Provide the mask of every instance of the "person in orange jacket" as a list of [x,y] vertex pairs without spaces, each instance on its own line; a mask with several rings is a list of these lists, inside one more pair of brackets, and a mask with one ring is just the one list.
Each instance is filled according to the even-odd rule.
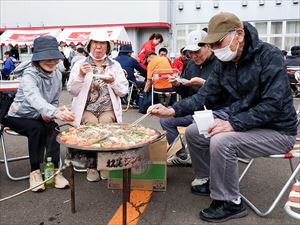
[[146,68],[145,64],[146,60],[145,57],[146,53],[152,51],[150,52],[155,52],[155,47],[159,44],[163,42],[163,36],[159,33],[153,33],[149,38],[149,40],[142,45],[138,54],[138,60],[141,65],[145,70]]

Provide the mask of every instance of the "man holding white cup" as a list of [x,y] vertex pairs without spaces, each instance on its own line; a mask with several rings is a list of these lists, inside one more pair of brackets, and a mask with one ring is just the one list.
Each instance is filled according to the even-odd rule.
[[[203,44],[202,46],[199,46],[199,43],[206,37],[207,33],[202,30],[196,30],[189,33],[186,46],[183,51],[187,51],[189,55],[191,60],[188,62],[184,71],[181,75],[186,81],[178,82],[175,80],[171,82],[177,93],[183,98],[191,96],[197,92],[202,87],[206,80],[212,72],[214,67],[218,60],[214,55],[211,49],[208,45]],[[167,139],[169,145],[173,144],[176,139],[179,135],[178,126],[185,127],[189,126],[193,121],[193,117],[190,115],[182,117],[169,117],[160,119],[160,124],[163,130],[167,131],[166,139]],[[173,155],[167,159],[167,165],[191,165],[191,158],[188,149],[182,146],[182,148]]]
[[[196,178],[192,184],[192,192],[201,195],[210,195],[213,201],[209,208],[200,211],[200,219],[211,222],[222,222],[232,219],[246,216],[247,212],[239,193],[238,157],[245,158],[253,158],[275,154],[282,154],[288,152],[294,145],[297,133],[297,120],[287,74],[280,50],[273,46],[259,40],[257,30],[247,22],[242,23],[238,17],[231,13],[221,12],[210,19],[208,26],[208,35],[202,42],[209,44],[220,61],[206,82],[204,88],[200,89],[197,94],[174,104],[171,108],[166,108],[160,105],[154,105],[147,110],[154,115],[165,116],[182,116],[193,113],[206,107],[214,111],[215,120],[208,128],[209,138],[200,135],[196,124],[194,123],[187,128],[185,133],[192,160],[192,165],[196,174]],[[222,119],[219,115],[226,115]]]

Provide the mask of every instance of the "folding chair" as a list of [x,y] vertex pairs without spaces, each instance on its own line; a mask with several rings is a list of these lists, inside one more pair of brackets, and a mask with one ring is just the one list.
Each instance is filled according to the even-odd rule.
[[293,93],[293,96],[297,98],[299,98],[300,94],[299,78],[300,72],[300,67],[298,66],[288,66],[287,69],[289,79],[291,88]]
[[287,214],[296,219],[300,220],[300,213],[298,213],[292,210],[292,208],[298,208],[299,211],[300,207],[300,182],[298,181],[292,186],[291,191],[289,195],[288,200],[284,207],[284,208],[287,213]]
[[27,176],[15,177],[11,175],[9,170],[8,163],[10,162],[27,159],[30,157],[28,155],[10,158],[7,157],[7,150],[6,152],[4,133],[8,135],[19,136],[19,134],[4,126],[3,124],[8,111],[11,104],[12,104],[14,97],[14,93],[1,93],[0,91],[0,103],[1,101],[0,108],[0,139],[2,150],[3,155],[3,159],[0,159],[0,162],[5,164],[5,169],[8,177],[12,180],[20,180],[28,178],[30,176]]
[[17,180],[21,180],[29,178],[29,175],[25,176],[15,177],[11,175],[8,165],[9,162],[17,161],[26,159],[30,159],[28,155],[11,158],[8,158],[6,149],[5,144],[4,132],[9,135],[18,136],[22,136],[12,130],[8,127],[4,127],[3,130],[3,132],[1,128],[1,134],[0,134],[3,157],[4,158],[0,160],[0,162],[5,164],[5,168],[7,176],[12,180],[17,181]]
[[[7,176],[12,180],[16,181],[25,179],[29,178],[29,175],[17,177],[11,175],[8,164],[9,162],[18,161],[22,160],[29,159],[29,155],[25,155],[16,157],[10,158],[7,157],[7,152],[5,142],[4,133],[8,134],[6,135],[11,135],[16,137],[20,137],[23,136],[7,127],[4,127],[3,130],[0,135],[2,151],[3,155],[3,159],[0,159],[0,163],[4,163]],[[62,161],[60,157],[59,168],[63,167],[62,166]]]
[[176,94],[176,91],[166,91],[155,89],[154,85],[154,81],[161,80],[169,80],[169,76],[179,76],[179,70],[177,69],[154,69],[152,73],[152,79],[151,92],[152,101],[151,103],[153,106],[154,102],[154,93],[157,94],[170,96],[170,99],[172,94]]
[[127,111],[129,109],[132,96],[133,92],[133,91],[138,89],[135,83],[132,81],[128,79],[128,74],[126,70],[124,68],[123,70],[124,74],[126,78],[127,78],[129,83],[129,87],[128,94],[126,96],[122,97],[122,105],[124,102],[125,108],[122,109],[122,111]]
[[[289,178],[287,182],[284,185],[269,208],[264,212],[260,210],[249,200],[242,194],[241,195],[241,196],[248,206],[254,210],[256,214],[257,214],[262,217],[266,216],[271,213],[282,197],[289,186],[292,182],[294,179],[296,183],[299,182],[295,176],[299,175],[300,169],[300,160],[297,163],[296,167],[293,166],[292,158],[296,158],[300,159],[300,143],[300,139],[297,139],[295,144],[292,150],[288,153],[284,154],[272,155],[268,156],[268,158],[277,158],[288,159],[290,164],[290,168],[292,173]],[[255,159],[251,159],[245,169],[242,173],[239,179],[239,182],[241,182],[247,172],[253,163]]]
[[121,111],[127,111],[129,109],[132,96],[134,89],[137,89],[137,87],[135,83],[133,81],[129,80],[128,81],[130,85],[129,84],[129,89],[128,94],[124,97],[122,98],[126,101],[124,101],[126,104],[126,108]]

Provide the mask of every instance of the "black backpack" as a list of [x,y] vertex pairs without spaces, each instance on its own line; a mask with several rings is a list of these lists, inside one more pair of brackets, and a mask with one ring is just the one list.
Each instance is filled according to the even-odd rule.
[[2,93],[0,91],[0,129],[0,136],[2,133],[2,131],[5,125],[7,114],[11,105],[13,102],[15,96],[14,94],[10,94]]

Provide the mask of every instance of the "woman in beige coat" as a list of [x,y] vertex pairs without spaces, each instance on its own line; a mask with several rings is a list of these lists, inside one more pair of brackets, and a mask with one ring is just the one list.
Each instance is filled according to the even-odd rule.
[[[128,82],[120,65],[117,61],[108,58],[108,55],[112,49],[112,42],[110,42],[107,34],[103,32],[93,32],[87,44],[88,57],[77,62],[75,64],[71,71],[69,80],[67,85],[69,91],[73,97],[72,106],[72,110],[75,114],[75,125],[103,123],[122,122],[122,109],[120,96],[122,97],[126,95],[128,91]],[[99,181],[100,177],[96,167],[95,155],[93,155],[88,166],[87,175],[88,181]]]

